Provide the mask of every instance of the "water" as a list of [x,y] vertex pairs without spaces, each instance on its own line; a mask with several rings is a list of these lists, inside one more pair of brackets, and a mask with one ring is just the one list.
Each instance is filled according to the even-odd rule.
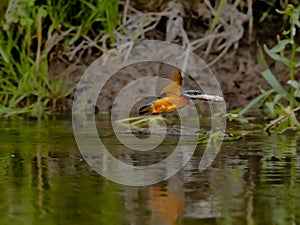
[[[91,169],[79,152],[72,133],[72,128],[70,120],[61,119],[44,121],[16,120],[1,120],[0,131],[0,225],[44,224],[71,225],[81,224],[138,225],[153,224],[157,225],[174,224],[190,225],[199,224],[213,225],[218,224],[260,224],[264,225],[273,224],[300,224],[300,149],[298,144],[300,139],[300,133],[291,133],[283,135],[267,135],[255,132],[238,141],[223,143],[222,148],[212,165],[202,173],[198,171],[197,166],[204,150],[203,146],[198,146],[195,153],[189,163],[179,173],[168,180],[154,185],[142,187],[133,187],[120,185],[107,180]],[[136,163],[142,160],[150,164],[168,156],[170,149],[174,148],[176,137],[169,137],[159,151],[151,155],[138,156],[133,152],[125,152],[121,144],[115,140],[107,121],[98,121],[99,133],[104,143],[111,149],[114,156],[125,159],[129,162]]]

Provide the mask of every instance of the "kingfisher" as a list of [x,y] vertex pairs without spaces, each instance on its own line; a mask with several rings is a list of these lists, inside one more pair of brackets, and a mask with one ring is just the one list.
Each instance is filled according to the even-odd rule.
[[181,92],[180,87],[181,87],[183,78],[179,70],[175,67],[168,64],[164,64],[161,68],[160,72],[160,76],[165,78],[169,78],[171,81],[164,88],[164,82],[159,80],[157,91],[159,92],[158,98],[143,106],[139,109],[138,114],[143,115],[149,113],[155,115],[159,115],[157,114],[172,112],[176,110],[185,106],[190,103],[190,101],[198,99],[200,100],[220,102],[220,101],[224,101],[223,97],[215,95],[205,94],[198,90],[188,90]]

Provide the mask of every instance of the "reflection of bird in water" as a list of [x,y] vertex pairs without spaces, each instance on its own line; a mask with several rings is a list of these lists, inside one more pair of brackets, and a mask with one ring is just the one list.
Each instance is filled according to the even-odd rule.
[[182,83],[182,77],[180,71],[176,68],[168,64],[164,64],[161,69],[160,74],[161,77],[166,78],[171,80],[164,88],[164,82],[161,80],[159,80],[158,88],[159,98],[145,105],[140,108],[138,113],[141,115],[149,113],[156,115],[162,113],[168,112],[172,112],[187,105],[192,100],[196,100],[196,99],[208,101],[215,101],[217,102],[224,101],[223,97],[215,95],[204,94],[197,90],[189,90],[181,92],[180,87]]
[[152,223],[150,224],[154,224],[173,225],[178,224],[178,220],[182,215],[184,213],[184,209],[185,205],[184,196],[182,196],[183,190],[177,191],[169,191],[168,189],[164,190],[165,189],[157,187],[153,186],[155,187],[151,187],[151,207],[153,212],[152,215]]

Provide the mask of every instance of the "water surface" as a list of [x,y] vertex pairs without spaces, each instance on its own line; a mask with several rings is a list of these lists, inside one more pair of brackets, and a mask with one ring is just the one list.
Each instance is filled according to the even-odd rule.
[[[300,149],[298,145],[300,138],[300,133],[291,133],[283,135],[273,135],[269,136],[263,133],[255,132],[238,141],[223,143],[222,148],[212,165],[203,172],[198,171],[197,167],[205,146],[198,146],[190,162],[176,175],[166,181],[154,185],[143,187],[133,187],[120,185],[107,180],[94,171],[83,158],[78,149],[73,136],[71,120],[65,119],[55,119],[42,121],[17,119],[19,120],[1,120],[0,131],[0,190],[0,225],[23,224],[73,224],[107,224],[111,225],[132,224],[142,225],[151,224],[159,225],[170,224],[182,224],[186,225],[201,224],[211,225],[216,224],[300,224]],[[151,164],[167,157],[177,143],[176,137],[168,137],[164,144],[155,152],[140,155],[132,151],[125,152],[124,146],[114,138],[113,133],[109,125],[109,121],[98,120],[99,136],[114,156],[129,163],[137,163]],[[249,129],[246,127],[239,127],[235,129]]]

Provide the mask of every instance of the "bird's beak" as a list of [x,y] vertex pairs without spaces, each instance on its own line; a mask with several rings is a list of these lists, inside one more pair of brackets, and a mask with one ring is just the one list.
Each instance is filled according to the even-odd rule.
[[192,100],[196,100],[196,99],[208,101],[220,102],[224,101],[224,98],[220,96],[208,94],[199,94],[193,95],[185,93],[182,95],[184,95]]

